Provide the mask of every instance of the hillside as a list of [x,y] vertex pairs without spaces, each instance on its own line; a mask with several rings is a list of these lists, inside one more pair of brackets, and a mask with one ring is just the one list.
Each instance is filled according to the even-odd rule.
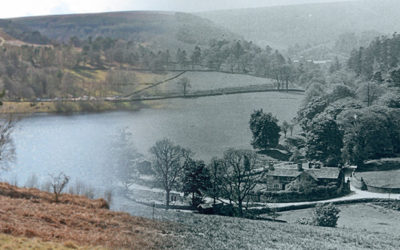
[[0,36],[15,40],[20,40],[27,43],[40,44],[48,44],[51,42],[48,38],[44,36],[39,32],[35,30],[31,30],[31,29],[23,25],[15,23],[10,20],[2,19],[0,19],[0,29],[2,29],[0,32]]
[[120,12],[93,14],[60,15],[52,16],[28,17],[12,19],[12,22],[38,31],[48,37],[55,40],[67,42],[71,37],[75,36],[81,39],[86,39],[91,36],[94,37],[101,36],[129,40],[146,44],[154,48],[160,49],[193,48],[195,44],[202,45],[207,44],[210,39],[231,39],[239,37],[224,29],[217,26],[210,21],[190,14],[169,12],[135,11],[131,12]]
[[[24,248],[23,244],[27,239],[19,237],[35,238],[58,243],[63,243],[65,247],[84,246],[91,250],[95,246],[101,246],[107,249],[156,249],[172,247],[178,239],[170,233],[174,228],[173,224],[161,223],[138,217],[133,217],[126,213],[114,212],[107,209],[108,205],[104,200],[90,200],[82,196],[63,194],[59,202],[55,203],[52,198],[52,194],[34,189],[19,188],[0,182],[0,233],[0,247],[13,246],[20,241],[19,248]],[[36,241],[36,243],[41,244],[41,249],[48,244]],[[11,238],[1,234],[6,234],[19,238]]]
[[[29,247],[36,247],[40,249],[66,249],[70,248],[83,249],[228,249],[328,249],[340,246],[345,249],[363,249],[367,248],[382,249],[395,249],[399,247],[395,233],[372,232],[359,229],[329,228],[251,220],[221,216],[201,215],[183,212],[156,209],[157,221],[131,216],[126,213],[109,211],[104,200],[90,200],[84,197],[67,194],[63,194],[59,203],[54,203],[51,198],[52,194],[34,189],[19,188],[0,182],[0,244],[1,248],[22,249]],[[124,210],[132,210],[135,214],[139,210],[146,211],[147,215],[151,217],[151,211],[148,207],[130,202]]]
[[272,7],[262,8],[219,11],[196,13],[202,17],[207,18],[216,23],[227,28],[240,35],[261,45],[269,45],[278,48],[285,48],[296,44],[303,45],[310,44],[312,45],[328,43],[336,40],[339,35],[350,32],[377,31],[381,33],[392,33],[400,30],[400,25],[399,18],[400,6],[396,0],[365,0],[363,1],[311,4]]

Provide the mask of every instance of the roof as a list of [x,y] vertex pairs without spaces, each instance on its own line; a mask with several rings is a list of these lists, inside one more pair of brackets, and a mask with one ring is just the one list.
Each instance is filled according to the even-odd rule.
[[332,167],[323,167],[319,169],[313,169],[307,170],[305,171],[313,173],[318,179],[336,179],[339,177],[341,170],[340,168]]
[[304,169],[303,171],[299,171],[296,167],[287,167],[283,168],[275,168],[272,172],[271,170],[267,172],[267,176],[289,177],[293,177],[295,178],[301,174],[301,173],[305,172],[311,175],[313,178],[318,179],[337,179],[339,176],[341,170],[340,168],[330,167],[324,167],[317,169]]
[[272,172],[270,169],[267,173],[268,176],[272,176],[287,177],[296,177],[302,173],[303,172],[296,170],[298,169],[290,168],[275,168]]

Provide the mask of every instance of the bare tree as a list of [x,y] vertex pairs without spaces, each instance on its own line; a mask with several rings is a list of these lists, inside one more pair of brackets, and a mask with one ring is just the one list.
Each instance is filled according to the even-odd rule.
[[367,82],[361,83],[359,87],[356,92],[359,99],[367,104],[368,107],[372,105],[379,97],[383,95],[385,91],[382,87],[375,83],[369,81]]
[[8,170],[9,163],[15,160],[15,146],[12,138],[12,134],[15,124],[15,120],[10,116],[0,121],[0,169],[4,170]]
[[283,121],[282,125],[281,126],[281,130],[284,134],[285,139],[287,134],[287,133],[290,127],[289,123],[287,121]]
[[55,203],[59,201],[59,197],[61,193],[68,183],[70,179],[70,177],[61,172],[57,175],[50,175],[51,179],[51,187],[53,191],[55,199]]
[[185,97],[187,92],[187,91],[188,90],[186,89],[191,87],[189,79],[186,77],[184,77],[180,79],[179,80],[177,83],[179,85],[183,87],[183,93]]
[[225,162],[221,159],[213,158],[208,166],[208,167],[210,174],[210,186],[208,190],[207,189],[207,194],[213,198],[213,202],[214,206],[216,204],[216,200],[220,198],[223,194],[223,190],[222,190],[224,187],[223,178],[225,171]]
[[257,169],[261,167],[258,163],[257,154],[250,150],[240,150],[228,149],[224,154],[224,159],[227,169],[226,174],[226,178],[231,186],[231,196],[234,202],[238,205],[239,211],[239,216],[243,216],[243,203],[248,197],[254,189],[257,183],[259,183],[264,177],[265,173],[264,169]]
[[166,206],[168,210],[170,199],[170,193],[173,188],[176,187],[178,178],[179,178],[183,171],[185,161],[191,154],[189,150],[185,149],[178,145],[174,145],[170,140],[165,138],[159,141],[150,149],[150,153],[154,156],[154,161],[152,165],[157,180],[163,187],[166,193]]

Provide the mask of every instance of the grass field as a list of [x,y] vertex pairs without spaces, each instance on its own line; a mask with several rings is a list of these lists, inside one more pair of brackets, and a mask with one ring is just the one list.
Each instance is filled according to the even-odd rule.
[[[374,204],[365,203],[363,204],[359,204],[343,205],[339,206],[341,211],[339,215],[338,228],[343,228],[357,230],[364,230],[369,232],[373,232],[386,234],[399,235],[400,233],[400,227],[398,226],[400,223],[400,212],[385,208]],[[296,210],[279,213],[279,219],[285,220],[291,223],[296,223],[297,220],[301,218],[306,218],[311,219],[313,210],[312,208],[308,209]]]
[[177,79],[161,84],[151,91],[159,93],[161,92],[174,93],[178,93],[183,91],[181,86],[177,84],[180,78],[184,77],[188,78],[190,82],[190,86],[187,90],[188,93],[196,91],[213,90],[223,88],[242,87],[254,85],[270,85],[272,89],[274,85],[273,80],[264,78],[238,74],[234,74],[215,72],[187,72]]
[[400,170],[389,170],[387,171],[378,171],[362,172],[358,172],[357,175],[360,179],[362,177],[367,184],[376,187],[385,187],[396,188],[400,188]]
[[191,249],[308,249],[368,249],[400,249],[400,243],[396,234],[390,234],[350,228],[329,228],[264,221],[257,221],[245,219],[224,217],[220,216],[192,215],[186,213],[182,213],[175,216],[179,222],[189,226],[188,231],[184,232],[185,242],[184,248]]
[[[362,222],[357,222],[354,227],[340,225],[339,228],[328,228],[304,225],[300,225],[295,223],[282,223],[258,220],[253,220],[220,216],[195,214],[187,212],[172,210],[168,211],[161,209],[155,209],[155,218],[160,221],[173,221],[182,224],[180,235],[185,240],[180,248],[187,249],[308,249],[386,249],[400,249],[400,243],[398,240],[398,231],[394,231],[389,234],[390,229],[386,230],[371,230],[362,227],[360,223],[368,223],[366,216],[373,218],[375,216],[381,216],[376,218],[377,224],[380,217],[384,218],[378,207],[370,209],[367,207],[362,209],[362,213],[357,213],[358,209],[363,207],[356,205],[348,211],[341,207],[343,211],[340,215],[350,223],[359,219],[364,218]],[[142,216],[152,217],[152,209],[139,204],[127,202],[124,206],[125,211],[130,211],[135,214],[138,213]],[[294,221],[299,217],[303,217],[308,214],[312,210],[299,210],[282,213],[278,219],[289,219],[289,213]],[[392,213],[387,216],[383,223],[387,223],[400,213]],[[390,224],[394,227],[398,221],[397,219]],[[374,229],[374,224],[371,224],[370,228]],[[357,217],[358,214],[364,217]]]

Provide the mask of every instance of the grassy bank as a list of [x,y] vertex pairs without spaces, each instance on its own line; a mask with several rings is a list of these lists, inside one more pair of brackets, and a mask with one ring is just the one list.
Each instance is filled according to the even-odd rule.
[[120,102],[116,103],[110,102],[105,102],[94,101],[90,102],[4,102],[0,109],[0,114],[18,114],[41,113],[68,113],[91,112],[97,112],[117,110],[140,110],[138,109],[148,106],[140,102]]
[[138,217],[133,217],[126,213],[109,211],[107,202],[101,199],[97,200],[91,200],[81,196],[66,194],[62,195],[59,202],[54,202],[53,194],[34,189],[20,188],[4,183],[0,183],[0,234],[22,238],[15,238],[5,237],[0,244],[10,244],[11,249],[25,249],[21,246],[17,248],[11,246],[24,244],[24,238],[40,239],[37,244],[44,246],[41,241],[52,242],[61,247],[66,246],[87,246],[92,249],[98,246],[109,249],[149,249],[172,248],[178,243],[177,236],[172,233],[176,231],[174,224],[158,222]]
[[[340,228],[350,229],[359,231],[364,230],[364,231],[380,233],[388,235],[397,235],[400,233],[400,229],[398,226],[400,222],[400,212],[390,209],[388,209],[371,202],[372,203],[353,204],[341,205],[337,207],[341,210],[339,215],[338,226]],[[295,222],[302,218],[312,219],[313,208],[308,209],[297,210],[282,212],[278,213],[280,219],[288,221],[290,223],[297,223]]]
[[85,250],[102,250],[107,248],[99,246],[87,246],[77,245],[76,243],[69,241],[63,243],[48,241],[44,241],[38,238],[18,237],[10,235],[4,234],[0,234],[0,249],[10,250],[19,249],[41,249],[64,250],[72,249]]
[[[283,223],[259,220],[253,220],[213,215],[204,215],[173,210],[155,209],[155,218],[160,221],[173,221],[182,224],[180,234],[184,241],[180,248],[185,249],[308,249],[381,249],[400,249],[400,243],[398,239],[398,230],[390,232],[392,227],[396,227],[397,219],[390,222],[391,226],[383,230],[373,230],[382,218],[381,229],[400,212],[392,213],[386,210],[363,208],[366,204],[347,205],[350,210],[342,209],[340,216],[338,229],[296,224],[297,218],[306,217],[311,213],[312,209],[289,211],[280,214],[277,219],[286,220],[290,223]],[[124,205],[125,210],[141,216],[152,217],[152,208],[128,201]],[[289,214],[293,214],[293,220],[287,219]],[[369,217],[373,218],[369,225]],[[359,208],[363,212],[357,213]],[[342,224],[344,220],[348,224]]]
[[[79,196],[63,194],[58,204],[52,201],[53,194],[33,189],[19,188],[0,182],[0,246],[4,249],[26,249],[25,245],[36,246],[40,249],[63,249],[67,248],[94,249],[210,249],[361,249],[369,248],[380,249],[400,249],[400,244],[397,239],[398,231],[392,229],[398,222],[398,211],[393,211],[389,214],[380,207],[365,207],[366,205],[349,205],[349,209],[343,208],[339,222],[339,228],[327,228],[291,223],[282,223],[267,221],[197,214],[185,212],[156,209],[156,221],[132,216],[125,213],[109,211],[104,200],[92,200]],[[135,210],[144,209],[151,214],[151,209],[137,204],[130,208],[131,202],[123,209],[127,211],[131,208]],[[290,211],[291,215],[294,219],[303,216],[308,213],[295,215],[300,211]],[[389,222],[392,226],[384,230],[376,230],[376,224],[386,227]],[[359,220],[359,216],[364,216],[369,219]],[[346,220],[349,224],[343,225],[341,220]],[[367,225],[371,226],[367,229],[363,227]],[[306,212],[310,210],[301,210]]]
[[184,248],[187,249],[308,249],[368,249],[400,249],[397,234],[393,233],[374,232],[356,228],[329,228],[295,224],[251,220],[219,216],[203,215],[197,215],[185,213],[176,213],[172,219],[188,226],[189,229],[182,233],[185,237]]

